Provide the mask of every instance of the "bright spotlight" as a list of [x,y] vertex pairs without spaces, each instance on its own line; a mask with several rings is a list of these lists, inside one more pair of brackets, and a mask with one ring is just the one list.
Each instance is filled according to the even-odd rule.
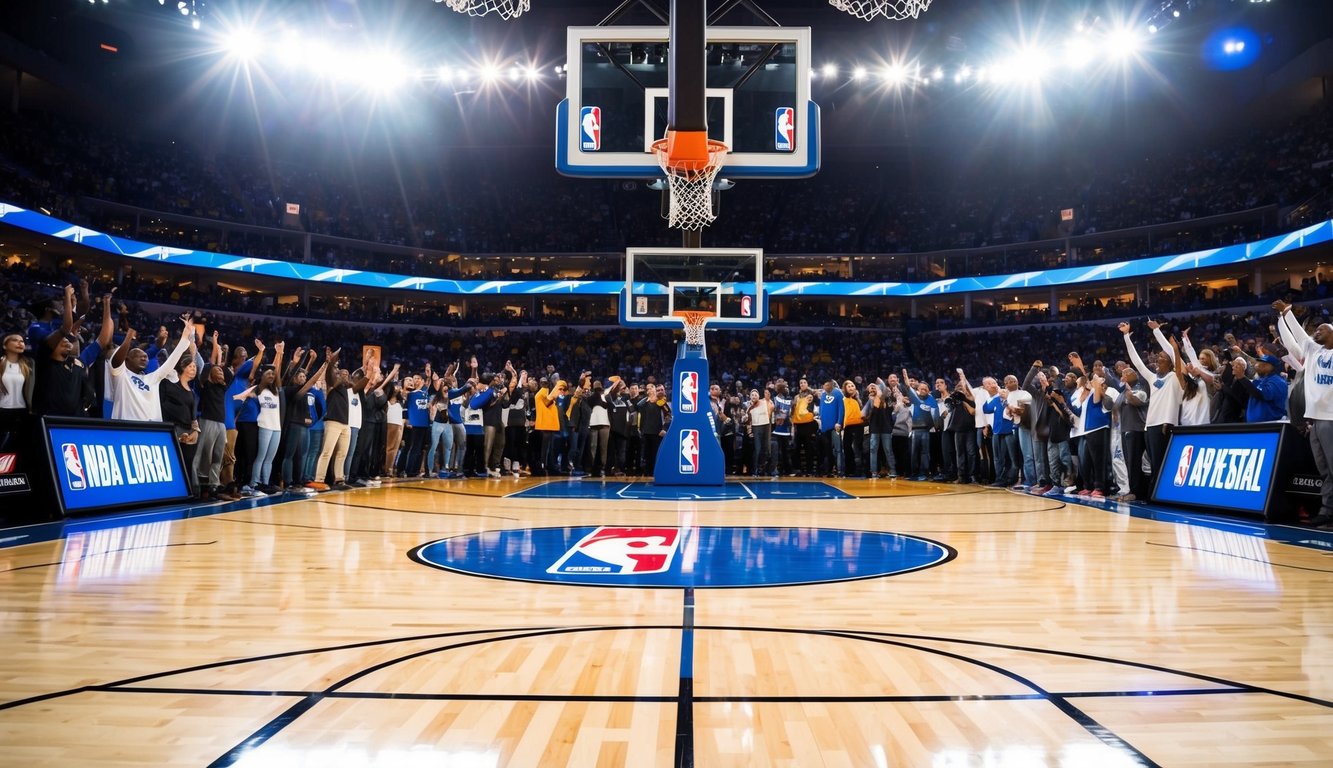
[[1075,70],[1080,69],[1088,64],[1091,60],[1092,54],[1091,47],[1087,40],[1081,37],[1069,40],[1065,45],[1064,58],[1066,65]]
[[1155,34],[1158,32],[1159,28],[1156,24],[1148,26],[1149,34]]
[[487,64],[480,68],[480,76],[483,81],[487,83],[492,83],[500,77],[500,72],[497,66]]
[[447,66],[441,66],[437,68],[436,75],[438,81],[445,83],[451,82],[453,78],[453,71]]
[[248,29],[236,29],[225,36],[222,42],[223,49],[227,55],[239,61],[248,62],[256,58],[260,49],[260,41],[253,31]]
[[1107,39],[1108,51],[1113,58],[1121,59],[1130,57],[1138,52],[1141,44],[1140,38],[1131,29],[1118,29],[1111,32]]
[[516,81],[520,78],[521,74],[521,69],[517,66],[511,66],[509,73],[509,79],[512,81]]
[[940,67],[936,67],[932,73],[932,79],[938,80],[944,78],[944,70]]
[[866,73],[866,69],[862,66],[858,66],[853,69],[851,76],[853,80],[860,80],[865,77]]
[[883,73],[883,79],[887,82],[894,85],[899,85],[906,81],[908,77],[907,69],[901,64],[895,63],[886,68]]
[[530,81],[534,81],[540,78],[540,73],[536,67],[530,65],[526,69],[524,73],[527,80]]
[[837,65],[830,63],[824,65],[822,68],[822,75],[826,78],[833,78],[837,76],[838,70]]

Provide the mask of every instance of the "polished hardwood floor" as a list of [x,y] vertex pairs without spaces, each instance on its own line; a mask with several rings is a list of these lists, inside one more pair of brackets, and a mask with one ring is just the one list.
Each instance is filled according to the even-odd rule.
[[[925,483],[842,481],[834,484],[859,499],[755,498],[721,501],[506,497],[538,480],[406,483],[179,519],[132,517],[111,525],[73,525],[63,538],[0,550],[0,765],[11,766],[892,766],[1333,766],[1333,555],[1314,546],[1294,546],[1250,535],[1250,525],[1186,525],[1009,492]],[[599,526],[676,529],[683,532],[673,568],[698,569],[698,588],[588,586],[505,579],[508,569],[556,562],[536,531],[555,529],[570,542]],[[711,551],[728,548],[738,578],[780,567],[844,575],[790,586],[704,588]],[[873,531],[912,536],[949,555],[881,577],[858,569],[898,554],[899,539],[865,557]],[[500,579],[431,566],[409,552],[444,539],[440,556],[468,559]],[[783,528],[835,531],[834,538],[774,533]]]

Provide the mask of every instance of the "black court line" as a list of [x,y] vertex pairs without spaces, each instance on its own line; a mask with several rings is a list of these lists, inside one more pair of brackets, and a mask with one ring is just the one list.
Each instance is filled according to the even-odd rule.
[[1145,768],[1159,768],[1158,764],[1128,742],[1124,740],[1066,699],[1045,689],[1025,676],[988,662],[943,650],[885,638],[871,638],[851,633],[832,631],[812,631],[807,634],[824,635],[838,637],[867,639],[880,643],[917,650],[974,665],[1008,678],[1030,689],[1053,705],[1103,743],[1136,764]]
[[8,573],[37,568],[42,568],[62,565],[68,562],[81,562],[93,557],[98,557],[125,552],[173,547],[200,546],[207,546],[217,544],[217,540],[206,542],[188,542],[160,545],[149,545],[123,548],[101,552],[93,552],[82,555],[76,560],[68,561],[63,559],[59,561],[21,566],[0,570],[0,573]]
[[[1235,688],[1248,692],[1262,693],[1299,701],[1333,709],[1333,702],[1302,694],[1278,690],[1213,676],[1146,663],[1076,652],[1015,645],[960,638],[950,638],[911,634],[878,632],[869,630],[851,630],[851,632],[868,637],[890,637],[932,642],[952,643],[1062,657],[1130,667],[1163,673]],[[787,629],[759,630],[740,627],[707,627],[713,629],[804,632],[808,630]]]
[[1332,569],[1324,569],[1302,566],[1283,564],[1257,558],[1253,558],[1240,555],[1203,548],[1145,541],[1146,545],[1195,551],[1211,554],[1225,556],[1263,564],[1286,568],[1325,573],[1333,573]]
[[405,534],[416,533],[411,531],[380,529],[341,528],[330,526],[310,525],[294,523],[249,520],[230,518],[225,518],[217,520],[223,522],[272,527],[285,527],[321,531],[332,531],[366,533],[397,534]]
[[[87,686],[86,692],[105,693],[130,693],[168,695],[208,695],[263,698],[305,698],[317,695],[327,699],[368,699],[372,700],[570,703],[676,703],[682,701],[679,695],[588,695],[566,694],[485,694],[361,691],[332,691],[189,688],[172,687],[108,686]],[[750,695],[724,696],[691,696],[691,702],[701,704],[777,703],[782,704],[825,703],[954,703],[1045,700],[1039,693],[1010,694],[844,695],[800,695],[778,696]],[[1059,692],[1052,694],[1064,698],[1188,697],[1199,695],[1239,694],[1248,695],[1260,692],[1236,688],[1203,688],[1199,689],[1152,689],[1121,691],[1087,691]]]
[[502,638],[488,638],[455,643],[414,652],[369,666],[334,683],[322,691],[310,695],[256,730],[252,735],[212,762],[209,768],[223,768],[234,765],[250,752],[266,743],[330,694],[365,677],[395,665],[437,653],[496,642],[592,631],[588,628],[560,628],[508,635]]
[[694,644],[695,590],[691,587],[684,590],[681,635],[679,679],[674,764],[675,768],[693,768],[695,763],[693,710],[694,692],[693,658]]
[[506,498],[506,494],[492,494],[463,491],[421,487],[419,486],[406,485],[404,486],[394,486],[392,490],[404,490],[437,493],[448,495],[473,497],[477,498],[498,499]]
[[498,515],[475,513],[449,512],[442,512],[419,510],[414,510],[377,506],[352,504],[340,502],[319,500],[318,503],[361,509],[384,511],[408,514],[413,514],[437,516],[479,517],[514,521],[518,521],[522,518]]

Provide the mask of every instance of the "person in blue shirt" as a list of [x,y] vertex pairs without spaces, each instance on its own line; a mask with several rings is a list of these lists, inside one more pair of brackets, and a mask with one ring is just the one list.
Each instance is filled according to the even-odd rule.
[[421,477],[422,454],[430,437],[431,422],[430,413],[430,396],[421,376],[410,376],[404,380],[403,385],[406,391],[404,397],[404,414],[406,423],[409,428],[405,461],[403,466],[406,476],[414,478]]
[[311,421],[307,429],[307,443],[301,475],[302,484],[313,483],[318,458],[323,445],[324,429],[324,418],[327,408],[324,392],[324,378],[316,377],[315,386],[306,393],[306,402]]
[[842,475],[844,471],[844,461],[842,445],[842,433],[845,410],[844,396],[834,380],[830,379],[825,382],[816,402],[817,408],[817,419],[820,425],[821,461],[821,472],[825,477]]
[[1254,380],[1247,379],[1243,375],[1237,376],[1236,384],[1245,389],[1250,395],[1246,410],[1246,419],[1247,423],[1270,422],[1288,422],[1288,400],[1289,392],[1287,382],[1279,375],[1285,366],[1279,358],[1261,348],[1262,356],[1257,359],[1254,365],[1257,375]]
[[1022,459],[1014,428],[1014,423],[1005,412],[1005,392],[998,387],[993,380],[988,380],[987,390],[991,397],[982,404],[983,413],[991,415],[992,441],[992,450],[996,464],[996,481],[991,487],[1006,488],[1016,483]]
[[912,426],[910,450],[913,480],[924,481],[930,473],[930,431],[936,427],[936,418],[939,411],[937,403],[930,391],[929,385],[923,381],[917,381],[913,386],[905,368],[902,372],[903,381],[909,383],[905,390],[908,404],[912,405]]

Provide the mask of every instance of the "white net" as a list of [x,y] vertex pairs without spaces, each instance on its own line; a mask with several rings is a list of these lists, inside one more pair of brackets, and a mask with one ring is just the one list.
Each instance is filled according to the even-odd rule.
[[676,313],[682,318],[686,343],[691,346],[704,346],[705,327],[707,319],[713,316],[709,313],[685,311]]
[[910,18],[915,19],[929,8],[931,0],[829,0],[831,5],[860,19],[870,21],[881,15],[889,20],[904,20]]
[[729,150],[725,143],[708,140],[709,160],[703,164],[683,166],[672,165],[667,154],[667,141],[663,139],[654,143],[653,148],[669,185],[669,199],[668,222],[670,227],[685,230],[698,230],[712,223],[716,218],[712,205],[712,190],[713,184],[722,166],[722,161]]
[[530,0],[446,0],[449,7],[458,12],[473,16],[483,16],[490,13],[495,13],[505,20],[514,19],[530,9],[531,5]]

